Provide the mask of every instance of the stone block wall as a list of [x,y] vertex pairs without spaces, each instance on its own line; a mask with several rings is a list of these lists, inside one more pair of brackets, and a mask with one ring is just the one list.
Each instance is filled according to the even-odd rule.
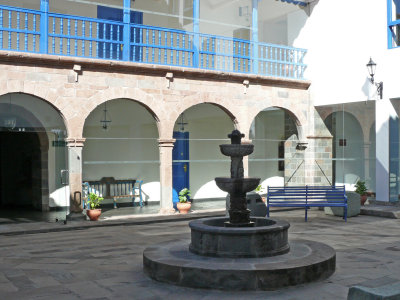
[[[165,66],[80,58],[61,57],[46,55],[0,51],[0,64],[2,71],[0,75],[0,94],[17,93],[25,93],[43,100],[55,108],[64,120],[68,135],[69,147],[84,147],[83,129],[87,116],[97,107],[107,101],[121,98],[134,101],[142,105],[153,115],[158,127],[160,144],[160,169],[162,206],[167,206],[173,201],[170,191],[172,184],[172,158],[169,152],[173,144],[172,136],[175,123],[181,113],[190,107],[202,103],[211,103],[223,109],[232,120],[233,125],[248,136],[252,121],[259,112],[269,107],[277,107],[288,111],[294,121],[288,125],[288,131],[293,130],[293,124],[301,129],[299,139],[304,140],[307,135],[313,135],[313,129],[310,115],[311,105],[308,88],[311,82],[262,76],[250,74],[243,74]],[[70,190],[72,202],[75,193],[81,191],[81,174],[75,164],[80,162],[70,160]],[[301,154],[295,149],[295,140],[289,140],[287,159],[291,159]],[[287,174],[295,167],[289,160]],[[304,177],[299,174],[294,180],[299,181]],[[48,196],[42,204],[48,207]],[[167,148],[169,155],[161,155]],[[163,141],[169,141],[166,145]],[[74,71],[80,69],[79,73]]]

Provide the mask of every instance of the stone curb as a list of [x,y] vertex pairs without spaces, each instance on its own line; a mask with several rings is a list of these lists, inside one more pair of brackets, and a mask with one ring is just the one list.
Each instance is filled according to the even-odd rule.
[[[400,217],[400,210],[390,210],[382,209],[378,207],[370,208],[365,207],[361,207],[360,212],[360,214],[365,215],[380,217],[387,218],[395,219],[399,219]],[[389,206],[384,206],[387,207]]]
[[[127,219],[118,221],[112,220],[104,220],[96,222],[84,221],[69,221],[64,226],[60,220],[60,227],[54,227],[35,229],[29,229],[25,230],[23,229],[12,231],[8,231],[0,232],[0,236],[12,236],[28,234],[46,233],[55,232],[59,232],[77,230],[84,230],[92,228],[103,227],[122,226],[143,225],[157,223],[161,223],[192,220],[206,217],[211,216],[224,216],[226,212],[222,211],[216,211],[218,212],[197,213],[182,215],[177,214],[175,215],[170,215],[154,217],[147,217],[132,219],[127,220]],[[28,226],[32,227],[32,223],[27,223],[27,227]],[[45,226],[42,222],[40,226]],[[49,224],[56,224],[54,223],[46,223]]]

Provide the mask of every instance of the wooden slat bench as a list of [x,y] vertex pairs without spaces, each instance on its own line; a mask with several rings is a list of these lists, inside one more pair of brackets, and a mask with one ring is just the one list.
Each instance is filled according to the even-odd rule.
[[344,186],[299,186],[277,187],[273,187],[269,186],[267,193],[267,215],[269,218],[270,207],[305,207],[305,221],[307,221],[307,212],[310,207],[343,207],[344,209],[343,219],[347,222],[347,198]]
[[87,181],[83,182],[83,186],[84,202],[83,204],[85,209],[88,194],[92,192],[97,194],[105,199],[112,199],[114,204],[114,208],[117,208],[117,199],[122,198],[132,198],[132,206],[134,206],[135,199],[136,195],[135,191],[138,191],[139,199],[139,204],[141,208],[143,205],[142,189],[141,189],[143,181],[142,180],[130,179],[117,180],[112,177],[104,177],[97,181]]

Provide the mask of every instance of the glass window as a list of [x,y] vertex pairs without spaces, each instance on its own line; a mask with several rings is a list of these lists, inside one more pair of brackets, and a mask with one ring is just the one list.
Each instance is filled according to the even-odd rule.
[[392,21],[395,20],[399,20],[400,18],[400,0],[392,0]]
[[375,171],[376,157],[375,111],[375,101],[366,101],[341,104],[321,106],[316,107],[317,110],[333,137],[332,142],[332,175],[333,183],[337,185],[345,185],[347,191],[355,191],[355,184],[360,180],[365,182],[368,189],[370,199],[375,197],[376,185]]

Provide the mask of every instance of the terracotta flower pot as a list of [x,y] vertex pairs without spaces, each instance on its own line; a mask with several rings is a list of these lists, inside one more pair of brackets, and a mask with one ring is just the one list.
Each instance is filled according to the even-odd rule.
[[178,211],[179,209],[180,214],[187,214],[189,211],[191,207],[191,203],[189,202],[183,202],[185,203],[178,202],[177,205]]
[[367,195],[366,194],[364,195],[360,195],[360,199],[361,205],[364,205],[367,199]]
[[86,211],[87,216],[89,217],[91,221],[97,221],[99,217],[101,214],[101,209],[90,209]]

